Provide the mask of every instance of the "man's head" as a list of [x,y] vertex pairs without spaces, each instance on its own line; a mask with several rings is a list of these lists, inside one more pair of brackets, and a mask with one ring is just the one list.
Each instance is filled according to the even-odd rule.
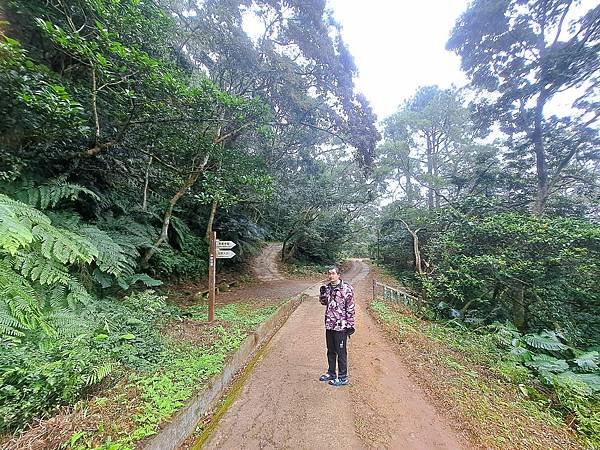
[[340,272],[339,267],[336,266],[329,268],[327,272],[328,278],[330,283],[335,284],[337,284],[340,279]]

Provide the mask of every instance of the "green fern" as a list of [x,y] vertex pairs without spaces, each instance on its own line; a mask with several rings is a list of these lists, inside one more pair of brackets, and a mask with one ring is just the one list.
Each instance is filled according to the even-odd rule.
[[188,239],[189,241],[189,236],[193,235],[190,229],[185,222],[177,217],[173,216],[171,219],[172,230],[174,231],[179,247],[183,249],[187,244]]
[[83,376],[83,380],[87,386],[90,386],[98,383],[108,376],[114,371],[116,367],[115,363],[109,361],[101,364],[101,365],[94,367],[90,373]]
[[[72,309],[90,302],[91,297],[85,288],[69,271],[71,264],[90,264],[98,257],[99,251],[90,238],[70,230],[54,226],[48,217],[30,206],[0,194],[0,298],[3,304],[0,334],[4,336],[16,336],[24,330],[38,328],[52,336],[69,329],[66,316],[52,316],[66,309]],[[78,226],[78,219],[69,224],[74,227]],[[55,317],[51,322],[47,317]]]
[[[28,329],[32,329],[44,323],[38,295],[29,282],[22,276],[18,273],[14,271],[6,259],[0,259],[0,303],[4,305],[2,308],[4,317],[3,321],[4,329],[1,333],[16,336],[19,330]],[[11,318],[7,318],[8,314]]]
[[109,216],[100,218],[97,223],[98,228],[107,232],[115,242],[122,246],[127,243],[138,248],[147,248],[151,247],[158,233],[158,229],[152,225],[147,223],[142,223],[135,221],[132,217],[124,216],[117,218]]
[[25,334],[23,331],[25,328],[18,320],[14,318],[6,302],[0,302],[0,337],[5,338],[19,338],[24,336]]
[[65,266],[55,260],[43,258],[34,253],[20,253],[15,258],[14,268],[19,270],[23,276],[35,282],[36,281],[43,285],[52,285],[57,284],[68,285],[71,279]]
[[65,338],[73,338],[87,331],[87,323],[82,320],[80,316],[68,310],[58,307],[52,309],[45,317],[46,322],[55,330],[57,336]]
[[50,219],[45,215],[25,204],[11,199],[4,194],[0,194],[0,251],[4,251],[14,255],[20,248],[26,247],[32,243],[35,237],[32,231],[33,225],[50,225]]
[[85,263],[91,263],[98,255],[98,250],[94,244],[87,239],[71,231],[57,228],[51,225],[43,224],[39,224],[34,227],[32,231],[34,236],[37,241],[41,242],[41,252],[44,257],[50,259],[55,258],[64,264]]
[[100,198],[92,191],[80,185],[67,182],[65,178],[61,177],[50,181],[44,184],[36,186],[30,181],[25,184],[24,188],[19,191],[18,196],[24,199],[28,204],[41,209],[52,208],[56,206],[60,201],[65,199],[74,200],[78,199],[81,194],[85,194],[97,200]]
[[90,295],[81,283],[73,279],[69,281],[68,287],[69,291],[67,295],[65,300],[67,305],[70,309],[74,309],[81,305],[88,305],[92,299]]
[[106,232],[101,230],[94,226],[84,226],[78,230],[89,240],[95,243],[98,250],[98,254],[94,262],[102,272],[108,273],[116,276],[133,274],[137,263],[137,258],[139,254],[135,248],[131,246],[122,247]]

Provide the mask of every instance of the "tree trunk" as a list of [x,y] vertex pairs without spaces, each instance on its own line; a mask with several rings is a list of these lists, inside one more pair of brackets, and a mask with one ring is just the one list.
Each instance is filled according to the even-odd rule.
[[534,122],[534,130],[531,137],[534,145],[534,151],[536,159],[537,183],[537,193],[533,211],[535,215],[542,215],[544,211],[549,194],[549,185],[547,164],[543,139],[543,110],[546,100],[546,95],[543,90],[538,98],[535,111]]
[[414,231],[416,232],[411,232],[411,234],[413,238],[413,248],[415,259],[415,269],[419,274],[423,273],[421,255],[420,256],[419,242],[418,235],[417,234],[419,230]]
[[210,239],[213,228],[214,219],[215,217],[218,205],[218,201],[214,198],[211,206],[211,210],[208,221],[206,233],[206,242],[210,244]]
[[[403,174],[406,180],[405,187],[406,200],[409,205],[413,205],[414,203],[414,199],[415,195],[414,191],[414,187],[411,181],[412,175],[411,177],[410,169],[406,168],[403,170]],[[407,162],[408,165],[411,162]]]
[[400,220],[404,225],[408,231],[411,235],[413,240],[413,252],[415,260],[415,271],[420,274],[424,273],[423,272],[422,264],[422,260],[419,247],[419,242],[418,233],[420,230],[420,228],[415,230],[416,231],[411,230],[407,223],[401,219]]
[[524,299],[524,288],[523,284],[519,284],[516,288],[512,300],[512,320],[514,324],[520,331],[524,331],[526,327],[526,317]]
[[187,180],[175,195],[171,199],[163,217],[163,223],[161,228],[161,232],[157,240],[153,245],[146,253],[142,260],[142,267],[146,267],[150,259],[156,252],[158,248],[167,238],[172,214],[174,207],[177,203],[194,184],[208,162],[209,157],[209,153],[207,153],[204,158],[203,162],[189,175]]
[[147,196],[149,181],[149,173],[150,169],[153,159],[152,155],[149,159],[146,171],[145,178],[143,194],[143,198],[142,209],[143,211],[147,211]]
[[427,173],[429,178],[427,183],[428,187],[428,209],[433,211],[434,207],[434,192],[432,186],[431,188],[433,177],[433,146],[432,137],[427,133],[427,146],[426,150],[427,160]]

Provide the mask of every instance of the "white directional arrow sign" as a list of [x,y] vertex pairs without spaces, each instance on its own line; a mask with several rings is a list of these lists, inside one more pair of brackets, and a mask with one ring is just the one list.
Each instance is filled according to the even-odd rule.
[[229,250],[217,249],[216,257],[219,259],[230,258],[234,257],[235,255],[235,253],[233,251]]
[[221,249],[226,250],[224,249],[229,249],[233,248],[236,244],[235,242],[231,241],[226,241],[218,240],[217,239],[216,244],[217,249]]

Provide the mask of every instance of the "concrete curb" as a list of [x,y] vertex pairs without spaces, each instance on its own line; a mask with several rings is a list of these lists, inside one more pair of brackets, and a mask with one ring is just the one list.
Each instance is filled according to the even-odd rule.
[[173,450],[178,448],[195,430],[197,424],[207,411],[215,405],[235,375],[247,362],[253,353],[261,347],[280,327],[288,318],[298,305],[300,300],[304,294],[303,292],[281,306],[267,321],[263,323],[243,341],[239,348],[225,365],[223,371],[210,379],[203,390],[196,394],[180,412],[176,414],[166,426],[144,446],[144,450]]

